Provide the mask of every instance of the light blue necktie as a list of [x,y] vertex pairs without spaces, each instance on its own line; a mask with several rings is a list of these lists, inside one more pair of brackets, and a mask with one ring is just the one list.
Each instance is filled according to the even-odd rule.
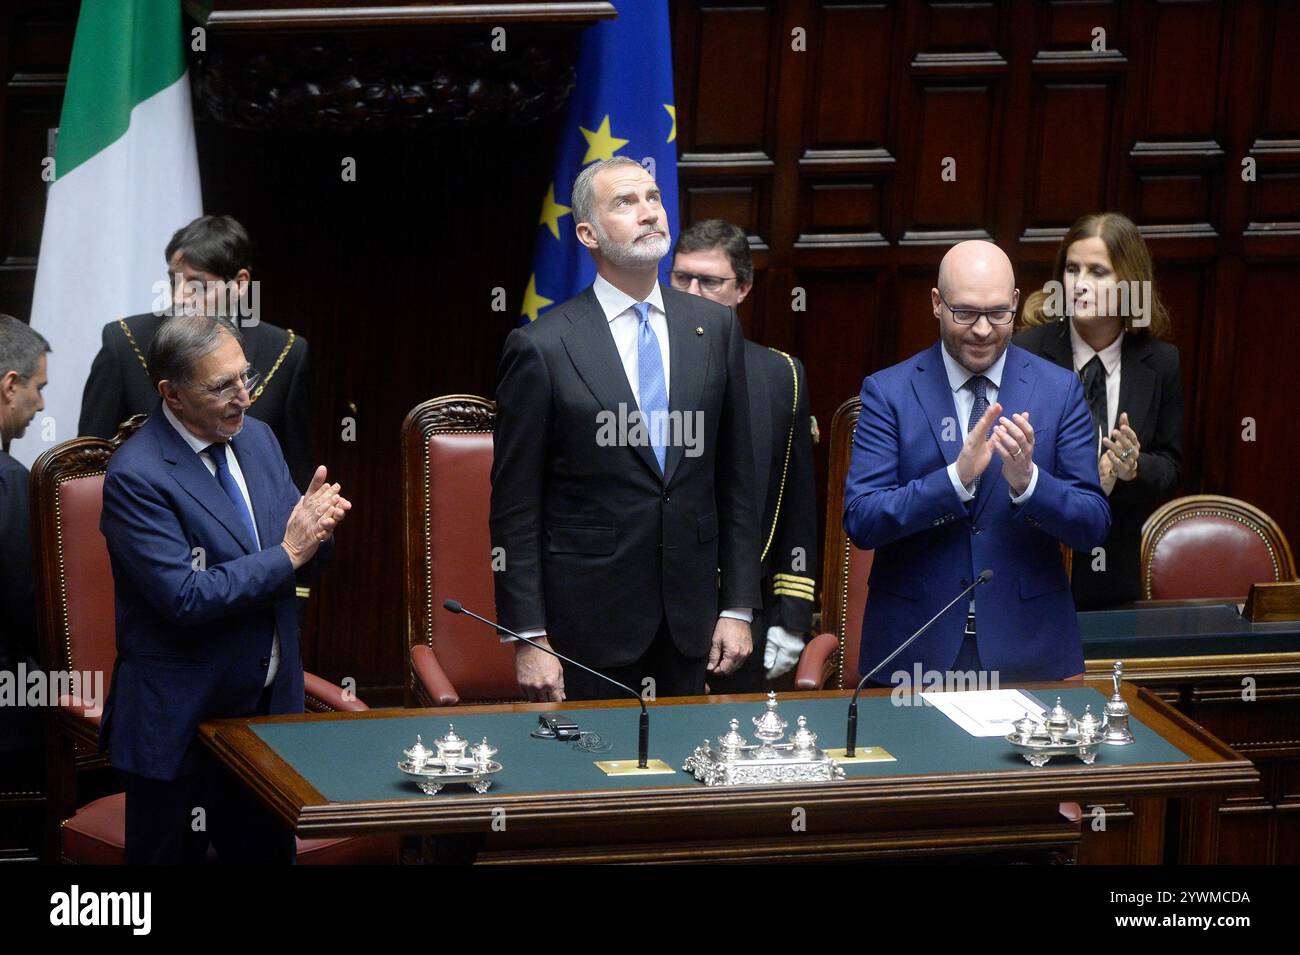
[[665,470],[668,402],[664,370],[658,337],[649,322],[649,303],[641,302],[633,305],[639,319],[638,344],[638,374],[640,409],[648,430],[653,451],[661,472]]
[[226,454],[226,444],[221,442],[210,445],[205,449],[216,465],[216,476],[221,486],[234,505],[237,512],[243,520],[250,533],[250,540],[257,548],[258,538],[252,516],[239,487],[229,469]]

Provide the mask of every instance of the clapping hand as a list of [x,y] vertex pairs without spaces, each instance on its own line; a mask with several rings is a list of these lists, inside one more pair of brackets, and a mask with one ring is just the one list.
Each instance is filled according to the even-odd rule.
[[339,494],[340,485],[327,483],[327,472],[325,466],[319,466],[307,490],[293,510],[286,525],[282,546],[290,558],[296,571],[312,558],[322,542],[328,539],[353,505]]
[[1104,453],[1099,460],[1099,480],[1104,493],[1109,496],[1114,488],[1117,478],[1116,472],[1109,453]]
[[1130,426],[1127,413],[1121,413],[1118,423],[1119,427],[1111,432],[1111,436],[1101,438],[1106,449],[1104,458],[1108,460],[1115,475],[1119,480],[1130,481],[1136,478],[1138,469],[1138,458],[1141,446],[1136,434]]
[[1029,422],[1029,411],[1013,414],[1011,419],[1001,418],[993,433],[994,446],[1002,461],[1002,474],[1014,494],[1018,497],[1027,491],[1033,472],[1033,453],[1035,437],[1034,430]]
[[1001,404],[996,402],[989,406],[980,420],[969,432],[966,437],[956,463],[957,476],[964,487],[969,488],[984,471],[990,462],[995,444],[995,436],[988,436],[1002,410]]

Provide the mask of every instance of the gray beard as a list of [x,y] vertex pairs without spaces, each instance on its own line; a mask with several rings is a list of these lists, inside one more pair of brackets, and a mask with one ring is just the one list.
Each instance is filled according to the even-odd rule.
[[619,268],[636,269],[654,266],[668,254],[670,244],[668,238],[661,233],[656,241],[640,242],[633,240],[625,245],[618,245],[610,241],[608,236],[597,225],[596,230],[601,253],[606,259]]

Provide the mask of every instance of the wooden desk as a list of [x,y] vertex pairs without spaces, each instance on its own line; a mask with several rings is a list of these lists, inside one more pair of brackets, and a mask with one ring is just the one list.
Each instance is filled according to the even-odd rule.
[[[1147,749],[1107,747],[1093,767],[1067,760],[1034,770],[998,740],[974,740],[932,708],[891,706],[887,689],[864,695],[859,744],[884,746],[898,761],[847,766],[848,779],[831,783],[710,789],[682,775],[607,778],[593,770],[592,760],[635,755],[635,703],[567,704],[583,724],[615,744],[605,756],[577,752],[565,744],[527,738],[538,713],[558,708],[539,704],[321,714],[213,721],[199,728],[204,743],[287,824],[306,837],[385,831],[456,838],[423,842],[426,851],[447,851],[480,862],[654,862],[902,860],[948,860],[974,855],[1063,861],[1085,856],[1093,826],[1063,819],[1060,803],[1126,801],[1141,838],[1124,837],[1134,862],[1161,861],[1166,800],[1188,801],[1211,826],[1222,794],[1258,783],[1255,767],[1144,689],[1124,689]],[[415,732],[441,736],[450,720],[467,739],[488,732],[507,770],[488,794],[423,796],[395,767],[402,749],[414,743]],[[762,696],[662,700],[653,707],[651,753],[678,767],[695,744],[725,732],[727,719],[760,713]],[[796,715],[807,713],[824,746],[841,746],[847,692],[783,694],[781,711],[793,728]],[[1091,688],[1065,683],[1034,685],[1039,696],[1062,694],[1071,708],[1104,700]],[[1213,862],[1216,837],[1200,841],[1196,861]]]
[[[1249,864],[1300,862],[1300,622],[1254,624],[1241,617],[1234,602],[1200,601],[1144,601],[1122,609],[1079,613],[1089,680],[1105,685],[1114,659],[1124,660],[1126,678],[1143,687],[1254,762],[1262,778],[1254,788],[1228,796],[1218,808],[1218,825],[1207,828],[1200,820],[1186,816],[1189,806],[1169,821],[1169,862],[1185,861],[1201,851],[1195,845],[1198,830],[1217,832],[1220,843],[1213,851],[1221,862]],[[1093,840],[1090,849],[1102,854],[1091,861],[1121,860],[1128,849],[1114,840]],[[1128,805],[1119,801],[1102,807],[1118,820],[1127,819]]]

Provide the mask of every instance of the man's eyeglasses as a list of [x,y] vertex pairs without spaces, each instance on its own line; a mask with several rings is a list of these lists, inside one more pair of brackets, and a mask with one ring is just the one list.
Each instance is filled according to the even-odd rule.
[[195,389],[212,397],[220,403],[228,402],[237,397],[241,389],[251,393],[255,387],[260,377],[259,373],[255,370],[250,368],[236,381],[220,388],[212,388],[196,384]]
[[991,325],[1005,325],[1011,323],[1015,316],[1015,308],[1001,308],[984,310],[965,308],[953,308],[940,293],[941,302],[948,307],[953,316],[954,322],[960,325],[975,325],[981,316],[985,316]]
[[701,290],[711,292],[719,291],[728,281],[739,281],[736,276],[726,277],[698,274],[675,270],[670,273],[672,287],[681,290],[688,290],[693,280],[698,281]]

